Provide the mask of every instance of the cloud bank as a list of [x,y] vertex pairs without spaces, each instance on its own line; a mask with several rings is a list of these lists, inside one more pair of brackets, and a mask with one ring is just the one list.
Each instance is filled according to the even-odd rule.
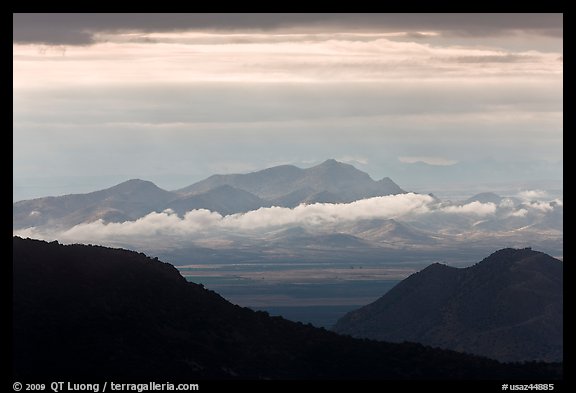
[[548,193],[547,192],[542,190],[537,189],[535,190],[528,190],[522,191],[517,194],[519,198],[520,198],[525,201],[530,201],[539,200],[548,197]]
[[464,205],[448,206],[441,209],[441,211],[448,213],[455,214],[471,214],[479,216],[484,216],[493,214],[496,212],[497,206],[493,203],[482,203],[478,201],[475,201]]
[[169,209],[160,213],[153,212],[137,220],[118,223],[106,223],[101,220],[90,223],[81,224],[64,231],[32,228],[15,231],[13,235],[72,243],[94,243],[106,245],[129,244],[151,242],[157,244],[192,244],[196,241],[210,237],[224,239],[230,236],[248,238],[279,229],[299,226],[319,232],[325,227],[335,229],[340,224],[347,224],[362,220],[379,219],[391,219],[415,223],[423,219],[444,225],[451,220],[459,226],[464,222],[474,223],[479,218],[488,219],[537,217],[548,213],[561,206],[559,202],[535,202],[513,206],[508,203],[501,204],[474,202],[462,205],[446,205],[428,195],[411,193],[365,199],[345,204],[319,203],[308,205],[303,204],[293,208],[276,207],[262,208],[253,211],[225,216],[204,209],[188,211],[182,218]]
[[105,223],[101,220],[85,224],[81,224],[63,232],[47,233],[31,228],[19,231],[15,231],[15,235],[27,237],[38,237],[53,240],[88,242],[97,240],[106,242],[113,239],[136,237],[140,238],[166,236],[184,237],[219,232],[223,233],[264,231],[285,226],[308,226],[312,227],[358,220],[376,218],[386,219],[403,217],[429,212],[434,199],[427,195],[410,193],[366,199],[344,204],[319,203],[308,205],[303,204],[293,208],[275,207],[263,208],[245,213],[225,216],[203,209],[189,211],[182,218],[169,209],[161,213],[153,212],[137,220],[118,223]]

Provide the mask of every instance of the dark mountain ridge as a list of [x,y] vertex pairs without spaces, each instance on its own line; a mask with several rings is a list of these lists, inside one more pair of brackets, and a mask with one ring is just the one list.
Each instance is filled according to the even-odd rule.
[[39,378],[112,378],[119,380],[130,378],[211,379],[528,379],[561,378],[561,365],[544,363],[504,364],[480,357],[430,348],[417,344],[392,344],[352,338],[233,305],[214,292],[185,280],[173,266],[131,251],[84,245],[63,245],[13,237],[13,377],[21,380]]
[[459,269],[436,263],[407,278],[375,302],[350,313],[340,319],[334,327],[335,331],[355,336],[394,342],[411,341],[490,357],[504,361],[517,361],[534,360],[561,361],[563,357],[563,272],[562,262],[543,253],[527,249],[504,249],[494,253],[480,262],[468,268]]

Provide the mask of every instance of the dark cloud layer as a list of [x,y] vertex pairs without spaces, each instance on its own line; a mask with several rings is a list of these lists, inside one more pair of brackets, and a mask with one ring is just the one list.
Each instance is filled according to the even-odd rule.
[[284,31],[296,28],[306,31],[368,31],[372,30],[385,31],[403,31],[416,34],[420,31],[439,31],[446,35],[467,36],[487,36],[498,35],[520,30],[542,35],[562,37],[563,31],[563,14],[557,14],[403,14],[383,14],[291,13],[231,14],[227,13],[211,14],[187,14],[179,13],[147,14],[135,13],[127,14],[77,13],[59,14],[55,13],[49,14],[28,13],[13,15],[13,42],[18,43],[34,43],[56,45],[87,45],[94,42],[94,32],[135,31],[152,32],[186,30],[275,30]]

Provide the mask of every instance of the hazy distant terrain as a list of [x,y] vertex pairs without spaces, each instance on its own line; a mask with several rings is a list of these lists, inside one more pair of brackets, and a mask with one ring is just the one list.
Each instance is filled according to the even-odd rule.
[[13,228],[18,229],[33,227],[57,227],[67,229],[77,224],[94,222],[101,219],[105,223],[126,221],[141,218],[152,212],[161,212],[168,209],[182,217],[189,211],[204,209],[224,215],[243,213],[265,207],[295,207],[301,204],[328,203],[345,203],[372,197],[406,193],[389,178],[384,178],[379,181],[372,180],[369,175],[347,164],[340,163],[334,160],[328,160],[319,165],[308,169],[302,169],[289,165],[279,166],[248,174],[226,175],[216,175],[177,191],[169,192],[161,189],[151,182],[137,179],[130,180],[108,189],[85,194],[76,194],[59,197],[51,197],[15,202]]
[[217,262],[260,262],[279,263],[295,261],[376,262],[396,254],[425,255],[444,260],[464,247],[479,256],[503,247],[534,247],[558,257],[562,257],[563,235],[563,197],[540,190],[528,190],[507,196],[485,192],[460,200],[443,200],[432,195],[406,192],[387,177],[377,181],[350,165],[327,159],[323,164],[306,169],[289,166],[281,166],[246,174],[212,176],[202,181],[176,191],[164,191],[149,181],[131,180],[105,190],[88,193],[21,201],[13,203],[13,222],[14,234],[64,242],[83,242],[136,248],[159,255],[178,265]]

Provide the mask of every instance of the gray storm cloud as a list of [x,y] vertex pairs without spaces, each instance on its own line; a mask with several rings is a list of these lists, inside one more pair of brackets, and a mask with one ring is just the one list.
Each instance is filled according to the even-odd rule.
[[58,45],[89,45],[95,43],[95,35],[99,32],[121,32],[132,31],[155,32],[196,30],[259,31],[290,31],[296,28],[310,32],[358,30],[402,31],[409,33],[411,38],[426,36],[421,33],[432,30],[453,36],[496,36],[504,34],[512,34],[516,31],[525,31],[540,35],[562,37],[563,14],[506,14],[490,13],[445,14],[351,13],[244,13],[233,14],[223,13],[152,13],[14,13],[13,18],[13,42],[18,43],[36,43]]

